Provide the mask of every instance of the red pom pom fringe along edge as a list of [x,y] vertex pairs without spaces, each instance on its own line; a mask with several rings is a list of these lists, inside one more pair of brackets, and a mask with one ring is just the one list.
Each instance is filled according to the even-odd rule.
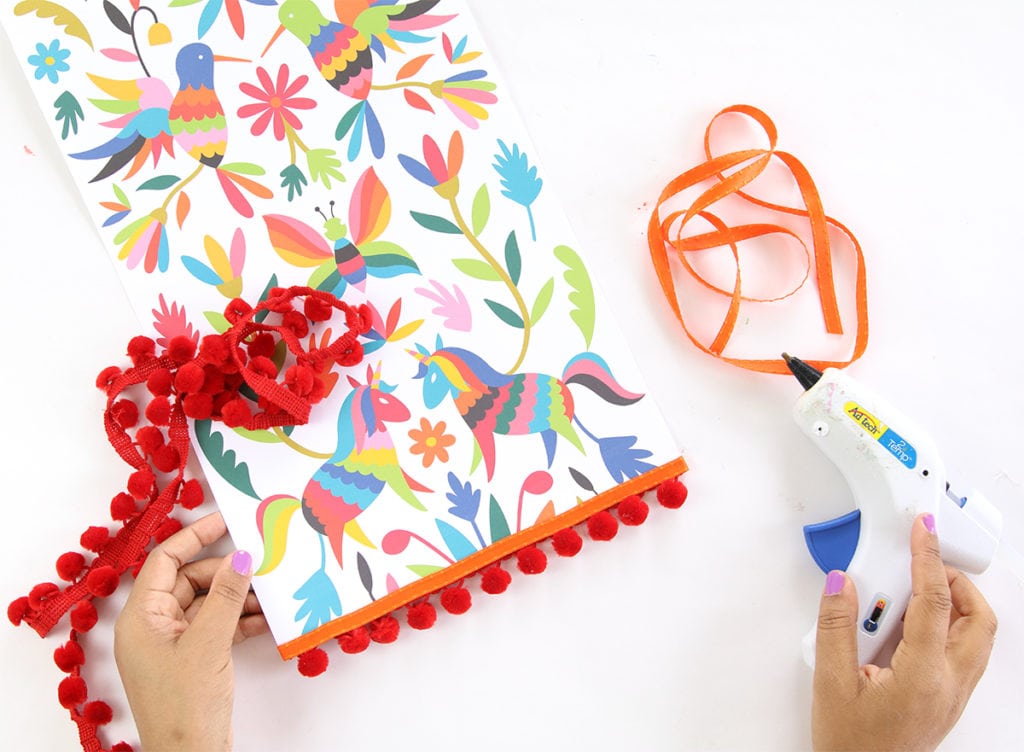
[[[363,349],[357,337],[370,331],[372,314],[367,306],[351,307],[329,293],[306,287],[273,288],[255,308],[239,298],[229,302],[224,314],[231,327],[222,334],[172,337],[158,356],[154,340],[141,336],[131,339],[126,350],[134,365],[124,371],[116,365],[102,370],[95,384],[107,394],[104,424],[109,442],[131,469],[125,491],[115,495],[110,504],[111,519],[122,526],[112,535],[108,526],[91,526],[81,535],[80,544],[87,553],[68,551],[56,560],[57,576],[70,584],[40,583],[8,605],[8,618],[16,627],[24,622],[44,637],[69,613],[69,639],[54,651],[53,661],[66,676],[58,684],[57,698],[77,727],[83,751],[106,752],[97,730],[112,721],[113,711],[103,700],[91,699],[82,671],[87,659],[80,638],[97,624],[99,616],[93,601],[115,593],[125,571],[137,575],[152,544],[158,544],[182,528],[180,521],[170,516],[176,503],[189,510],[203,503],[203,491],[197,480],[184,478],[190,447],[188,419],[212,419],[253,430],[307,423],[312,405],[324,397],[323,375],[336,365],[353,366],[362,361]],[[344,313],[346,330],[326,347],[304,349],[299,338],[308,334],[309,320],[324,321],[332,308]],[[296,362],[277,380],[276,365],[247,351],[247,340],[268,337],[283,340]],[[120,397],[125,390],[144,384],[158,407],[142,412],[152,422],[130,434],[141,414],[133,401]],[[258,397],[255,412],[239,388],[246,386]],[[132,752],[132,746],[123,740],[109,747],[110,752]],[[293,308],[292,300],[302,296],[310,318]],[[300,660],[300,669],[315,667],[316,657]],[[275,314],[280,324],[266,323]]]
[[[370,311],[365,305],[353,308],[328,293],[305,287],[275,288],[254,309],[241,299],[231,300],[224,313],[231,326],[223,335],[207,335],[198,346],[194,338],[174,337],[159,357],[150,338],[134,337],[127,348],[133,368],[107,367],[96,380],[108,397],[103,422],[111,445],[133,470],[126,483],[127,491],[115,495],[110,504],[111,519],[123,525],[112,537],[107,526],[89,526],[79,543],[96,558],[70,551],[57,558],[57,576],[71,584],[40,583],[8,606],[8,619],[17,626],[24,622],[44,637],[70,610],[70,639],[54,651],[54,662],[67,675],[58,686],[58,699],[77,726],[83,751],[106,752],[97,730],[114,716],[108,703],[90,698],[81,671],[86,659],[79,637],[94,627],[99,617],[92,601],[115,593],[124,571],[139,572],[151,543],[160,543],[182,527],[171,515],[175,503],[192,510],[204,501],[199,481],[183,479],[190,446],[187,419],[212,419],[254,430],[307,423],[312,405],[323,397],[321,377],[287,371],[281,384],[267,372],[264,334],[277,334],[295,357],[297,367],[311,367],[314,373],[327,373],[334,365],[353,366],[362,361],[362,346],[357,338],[370,330]],[[480,591],[493,595],[507,591],[513,576],[502,564],[512,562],[523,575],[546,572],[548,555],[540,548],[546,543],[560,557],[574,557],[583,547],[583,538],[575,528],[582,527],[593,541],[614,539],[620,524],[637,527],[647,519],[650,509],[640,494],[655,489],[659,504],[677,510],[687,500],[687,488],[675,477],[688,469],[681,457],[668,465],[626,482],[629,494],[608,508],[583,504],[550,520],[519,546],[506,547],[501,556],[452,584],[430,590],[430,576],[420,581],[426,593],[394,610],[334,638],[343,654],[363,653],[371,643],[388,644],[397,640],[401,625],[396,615],[404,610],[406,623],[414,630],[427,630],[439,619],[433,599],[449,614],[460,615],[471,609],[472,597],[466,581],[478,574]],[[323,321],[327,305],[344,312],[347,331],[325,348],[305,350],[298,338],[307,332],[306,321]],[[312,633],[302,636],[316,646],[293,653],[299,673],[311,678],[326,672],[330,656],[318,645],[329,640]],[[139,428],[133,440],[126,431],[137,423],[140,413],[133,403],[117,399],[125,389],[144,384],[159,406],[142,412],[154,424]],[[243,383],[256,393],[261,411],[254,414],[238,390]],[[110,752],[132,752],[132,746],[123,740],[110,747]],[[306,317],[292,307],[292,299],[304,296]],[[280,325],[266,324],[263,318],[272,312],[281,315]],[[175,475],[160,489],[157,472]],[[220,391],[202,391],[207,382],[213,382]],[[248,354],[241,347],[250,338],[254,346]]]

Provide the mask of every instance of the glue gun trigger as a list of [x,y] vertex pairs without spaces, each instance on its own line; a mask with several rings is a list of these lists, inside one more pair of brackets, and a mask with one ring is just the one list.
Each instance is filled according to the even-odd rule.
[[824,573],[836,570],[845,571],[849,566],[859,542],[861,514],[859,508],[851,512],[826,522],[808,525],[803,528],[805,541],[811,556]]

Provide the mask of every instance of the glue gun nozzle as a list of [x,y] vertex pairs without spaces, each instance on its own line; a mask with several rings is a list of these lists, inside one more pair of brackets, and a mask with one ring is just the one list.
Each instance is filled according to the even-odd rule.
[[782,357],[790,371],[791,371],[801,385],[807,390],[814,386],[822,376],[822,372],[807,363],[786,353],[782,353]]

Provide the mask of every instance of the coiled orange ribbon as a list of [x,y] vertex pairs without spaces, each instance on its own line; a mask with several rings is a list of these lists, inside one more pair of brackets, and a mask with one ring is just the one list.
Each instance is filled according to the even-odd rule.
[[[782,359],[750,359],[724,356],[723,352],[736,327],[741,303],[747,301],[764,303],[784,300],[797,292],[808,278],[812,256],[821,310],[827,333],[839,336],[844,332],[835,288],[829,230],[830,224],[849,239],[856,255],[855,291],[856,327],[851,358],[844,361],[804,359],[819,369],[849,365],[863,354],[868,338],[866,276],[862,249],[853,234],[842,224],[825,214],[821,199],[809,172],[794,155],[777,150],[777,130],[771,119],[759,109],[746,105],[734,105],[719,112],[709,122],[704,135],[705,162],[675,177],[662,192],[649,222],[648,239],[653,264],[666,299],[688,338],[702,351],[736,366],[765,373],[788,374],[789,370]],[[808,275],[791,291],[774,299],[743,296],[738,243],[773,234],[780,234],[796,238],[808,256]],[[670,249],[688,273],[706,289],[730,298],[728,310],[714,340],[707,346],[695,336],[684,319],[669,262]],[[810,247],[796,232],[779,224],[763,223],[729,225],[709,209],[717,202],[733,195],[755,206],[808,220],[811,238]],[[711,133],[718,118],[728,114],[740,114],[753,119],[765,132],[770,146],[766,149],[748,149],[712,156]],[[799,189],[803,206],[789,206],[756,198],[743,190],[764,172],[773,158],[782,162]],[[725,247],[731,249],[736,269],[732,291],[714,285],[695,270],[687,258],[687,253]],[[664,205],[682,192],[710,180],[714,182],[699,195],[687,209],[663,214]],[[715,229],[709,232],[683,236],[689,222],[696,217],[703,219]]]

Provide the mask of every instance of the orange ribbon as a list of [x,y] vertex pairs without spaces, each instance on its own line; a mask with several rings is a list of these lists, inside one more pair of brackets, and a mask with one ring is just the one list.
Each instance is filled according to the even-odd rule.
[[[825,214],[821,199],[809,172],[794,155],[777,150],[777,129],[769,117],[759,109],[746,105],[734,105],[719,112],[709,122],[704,135],[705,162],[675,177],[662,192],[649,222],[648,239],[653,264],[666,299],[688,338],[702,351],[736,366],[765,373],[788,374],[789,370],[782,359],[749,359],[724,356],[723,352],[735,329],[742,301],[767,303],[784,300],[800,290],[809,275],[812,257],[821,309],[827,334],[842,335],[843,329],[835,288],[829,232],[830,224],[849,239],[856,255],[855,297],[856,325],[852,356],[843,362],[802,358],[819,369],[849,365],[864,353],[868,337],[866,279],[863,252],[854,235],[842,224]],[[773,234],[781,234],[797,239],[807,255],[808,272],[803,280],[787,293],[773,298],[748,297],[742,294],[738,243]],[[700,342],[687,325],[682,313],[669,262],[670,248],[685,270],[705,288],[730,299],[728,310],[716,336],[709,346]],[[740,114],[751,118],[764,130],[769,142],[768,149],[749,149],[713,156],[710,143],[711,133],[717,119],[726,114]],[[810,246],[794,231],[778,224],[760,223],[729,225],[708,208],[729,196],[735,196],[757,207],[807,219],[811,237]],[[773,158],[783,163],[799,189],[803,206],[788,206],[756,198],[743,190],[763,173]],[[714,285],[695,270],[687,258],[687,253],[725,247],[731,249],[736,269],[732,291]],[[710,180],[714,180],[685,211],[673,211],[662,217],[663,206],[680,193]],[[683,231],[694,217],[702,218],[714,228],[711,232],[684,236]]]

